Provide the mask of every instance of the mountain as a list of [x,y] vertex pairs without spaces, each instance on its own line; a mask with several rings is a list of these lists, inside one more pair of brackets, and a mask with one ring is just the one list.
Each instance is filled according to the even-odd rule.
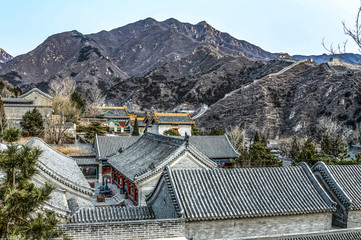
[[[204,21],[197,24],[182,23],[173,18],[159,23],[150,17],[112,30],[86,35],[74,30],[49,36],[42,44],[30,52],[16,57],[0,65],[0,78],[24,91],[37,87],[48,92],[50,82],[72,77],[77,83],[77,89],[85,100],[88,100],[87,89],[101,89],[106,95],[106,105],[126,105],[133,112],[142,114],[146,111],[176,111],[184,108],[197,111],[204,103],[210,107],[196,120],[198,126],[208,129],[216,127],[228,128],[229,126],[240,125],[245,127],[254,126],[268,133],[270,137],[296,134],[305,135],[310,134],[319,118],[323,116],[331,117],[353,129],[358,129],[361,121],[361,97],[358,85],[361,74],[357,67],[350,69],[351,64],[337,66],[338,62],[317,64],[330,59],[330,55],[312,56],[293,56],[285,55],[283,60],[279,54],[271,53],[243,40],[239,40],[226,33],[220,32]],[[348,58],[356,59],[357,55],[348,54]],[[303,60],[295,61],[299,59],[307,59],[311,57],[316,61]]]
[[0,48],[0,64],[3,63],[7,62],[12,59],[14,58],[4,50],[5,49]]
[[312,59],[316,62],[320,64],[321,63],[325,63],[330,61],[332,57],[333,58],[338,58],[342,61],[350,63],[359,64],[361,61],[361,55],[359,54],[349,53],[345,53],[343,54],[332,54],[312,55],[308,55],[310,56],[302,55],[293,55],[292,57],[296,60]]
[[[33,87],[37,87],[47,92],[49,83],[70,76],[78,83],[78,89],[84,93],[84,89],[98,87],[106,92],[119,82],[130,77],[143,77],[152,71],[165,65],[191,56],[194,52],[203,47],[210,49],[216,56],[245,57],[254,60],[267,60],[273,58],[275,55],[245,41],[235,39],[228,34],[218,31],[205,22],[194,25],[180,22],[174,19],[169,19],[163,22],[159,22],[151,18],[149,18],[109,31],[102,31],[98,33],[86,35],[76,31],[66,32],[52,35],[31,52],[17,57],[6,63],[0,70],[0,77],[26,90]],[[186,71],[172,77],[176,78],[195,73],[206,69],[194,69],[191,65]],[[198,59],[194,61],[202,61],[203,56],[197,55]]]
[[251,126],[256,129],[260,129],[271,137],[284,136],[289,136],[296,134],[305,136],[313,133],[317,121],[322,117],[329,117],[354,130],[360,126],[361,118],[361,95],[359,89],[359,84],[361,80],[361,71],[349,71],[341,72],[333,69],[325,63],[317,64],[307,61],[300,61],[275,74],[271,74],[254,81],[248,85],[242,86],[214,104],[197,120],[199,126],[208,128],[219,127],[226,128],[230,126],[240,125],[247,128]]

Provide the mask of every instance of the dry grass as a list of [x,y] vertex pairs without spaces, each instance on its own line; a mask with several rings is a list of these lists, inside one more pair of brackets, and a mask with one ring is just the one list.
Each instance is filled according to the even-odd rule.
[[77,155],[84,154],[86,151],[82,149],[68,146],[53,146],[54,149],[64,154],[69,155]]

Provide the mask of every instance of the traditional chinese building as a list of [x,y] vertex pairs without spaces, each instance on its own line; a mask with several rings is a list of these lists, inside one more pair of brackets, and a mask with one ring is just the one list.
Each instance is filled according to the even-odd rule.
[[136,117],[131,117],[128,121],[126,125],[129,130],[129,134],[133,134],[134,125],[135,121],[136,118],[138,123],[139,134],[141,134],[141,136],[144,132],[146,128],[148,130],[146,131],[151,131],[152,127],[152,125],[146,123],[149,118],[147,116],[145,117],[140,117],[134,118]]
[[39,158],[37,165],[39,171],[34,176],[32,180],[35,184],[43,186],[48,182],[55,186],[55,190],[52,191],[51,196],[44,208],[54,211],[59,216],[63,218],[67,218],[81,207],[90,207],[94,205],[90,202],[95,190],[89,186],[89,184],[74,160],[55,150],[38,138],[33,138],[25,145],[31,147],[37,147],[43,151]]
[[[98,164],[98,175],[97,179],[101,180],[103,175],[111,176],[111,168],[108,163],[108,159],[118,153],[123,151],[132,144],[139,139],[139,136],[100,136],[96,135],[94,139],[93,147],[95,152],[95,159]],[[92,167],[89,165],[83,165],[83,167]]]
[[114,133],[114,134],[123,133],[125,132],[126,122],[122,121],[116,121],[112,119],[109,119],[107,123],[109,128],[108,131]]
[[314,174],[328,194],[337,204],[337,211],[333,215],[333,225],[339,227],[350,228],[361,227],[361,165],[327,165],[322,162],[318,162],[311,168]]
[[99,112],[99,113],[98,117],[103,118],[105,118],[109,120],[111,119],[117,121],[117,122],[122,121],[126,122],[128,121],[130,117],[136,117],[136,115],[130,114],[127,110],[125,106],[125,105],[121,107],[108,107],[92,106],[92,109],[97,112]]
[[191,134],[191,129],[193,124],[195,124],[195,123],[190,116],[188,112],[186,113],[159,113],[155,111],[154,112],[150,120],[146,117],[147,118],[144,118],[145,123],[150,125],[153,127],[152,128],[151,132],[154,133],[159,134],[163,134],[165,130],[173,129],[178,130],[181,136],[185,136],[186,132],[189,137]]
[[42,115],[44,119],[50,115],[53,111],[52,103],[53,101],[53,97],[34,87],[33,89],[26,93],[16,98],[2,98],[4,105],[5,114],[8,121],[12,123],[17,124],[21,121],[22,117],[26,112],[31,111],[36,107]]
[[331,230],[332,216],[336,204],[326,193],[316,179],[307,165],[303,163],[298,166],[288,167],[228,169],[176,169],[166,168],[159,179],[154,189],[147,197],[147,203],[152,209],[156,219],[184,218],[185,222],[185,235],[187,239],[248,239],[252,237],[256,239],[272,239],[272,236],[279,235],[311,233]]
[[190,169],[213,169],[217,165],[201,152],[189,143],[188,137],[182,138],[167,136],[146,132],[133,144],[118,154],[108,159],[108,163],[111,165],[113,182],[119,187],[119,191],[132,200],[134,205],[144,205],[146,194],[152,191],[158,180],[164,168],[168,166],[173,169],[183,168]]

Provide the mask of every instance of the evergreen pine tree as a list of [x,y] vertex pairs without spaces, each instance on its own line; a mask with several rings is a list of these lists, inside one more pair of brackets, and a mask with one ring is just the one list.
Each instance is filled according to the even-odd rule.
[[291,159],[295,160],[299,154],[300,152],[300,147],[299,145],[297,136],[294,136],[292,140],[291,150],[290,151],[290,155]]
[[194,136],[198,136],[200,131],[199,128],[198,129],[194,123],[191,127],[191,135]]
[[211,130],[209,134],[211,136],[224,135],[225,133],[225,131],[223,129],[219,128],[215,128]]
[[137,118],[135,118],[133,129],[132,137],[133,136],[139,136],[139,128]]
[[36,108],[35,108],[31,111],[27,111],[23,116],[21,122],[20,120],[20,124],[23,128],[25,130],[29,131],[29,133],[33,136],[38,136],[44,128],[43,125],[43,121],[42,116],[38,109]]
[[70,97],[71,101],[74,105],[75,106],[82,112],[86,111],[85,110],[85,104],[81,97],[80,96],[75,90],[71,95]]
[[300,152],[294,162],[294,164],[298,164],[300,162],[306,162],[310,167],[314,165],[316,162],[320,160],[320,156],[318,155],[317,154],[315,145],[309,137],[304,144]]
[[2,131],[7,125],[7,121],[5,113],[3,101],[2,100],[0,96],[0,131]]
[[253,143],[259,142],[260,140],[259,134],[257,131],[255,134]]
[[41,208],[48,199],[53,187],[46,183],[44,187],[35,186],[30,180],[36,171],[36,163],[41,154],[41,150],[25,146],[19,147],[13,143],[19,139],[20,129],[14,126],[10,126],[2,131],[2,139],[10,143],[7,150],[0,152],[0,168],[6,173],[6,177],[0,186],[0,237],[8,239],[46,239],[58,237],[62,235],[56,227],[58,222],[54,212],[40,210]]
[[88,141],[92,142],[96,134],[101,136],[105,135],[106,131],[99,121],[93,121],[95,122],[91,122],[91,124],[87,127],[86,128],[86,132],[85,136]]
[[176,129],[169,129],[165,131],[164,130],[163,135],[176,136],[181,136],[178,130]]

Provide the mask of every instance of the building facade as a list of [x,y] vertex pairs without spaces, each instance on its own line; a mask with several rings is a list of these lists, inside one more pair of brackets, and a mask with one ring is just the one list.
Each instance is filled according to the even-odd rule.
[[42,114],[43,118],[49,117],[53,110],[52,101],[53,103],[53,97],[47,94],[36,88],[33,89],[17,98],[2,98],[4,105],[5,114],[8,121],[12,123],[19,124],[23,116],[26,112],[31,111],[35,108]]

